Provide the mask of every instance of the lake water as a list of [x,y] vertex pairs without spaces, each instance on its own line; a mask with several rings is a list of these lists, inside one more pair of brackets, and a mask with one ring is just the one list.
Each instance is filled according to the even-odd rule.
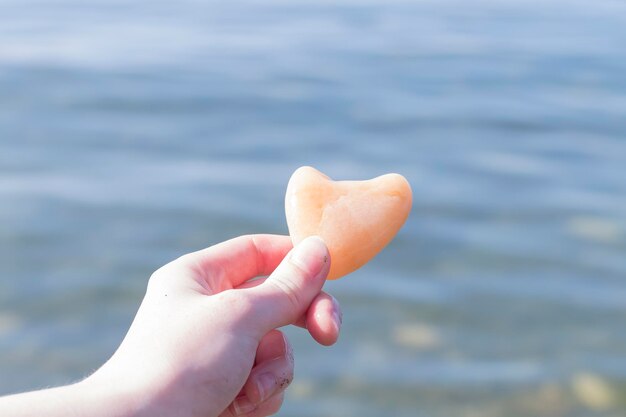
[[301,329],[287,330],[295,345],[296,375],[281,417],[457,416],[624,416],[626,410],[626,3],[620,1],[366,1],[88,1],[0,0],[0,394],[77,380],[106,360],[121,340],[141,300],[150,272],[177,256],[244,233],[286,233],[282,199],[289,175],[300,165],[313,165],[336,179],[366,179],[391,171],[406,175],[414,191],[413,213],[395,241],[375,260],[349,277],[326,286],[344,306],[344,326],[340,342],[332,348],[317,347]]

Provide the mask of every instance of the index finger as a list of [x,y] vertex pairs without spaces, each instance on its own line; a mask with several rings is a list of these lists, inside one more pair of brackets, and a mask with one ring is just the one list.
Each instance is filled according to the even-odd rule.
[[260,276],[271,274],[293,246],[289,236],[265,234],[240,236],[187,255],[186,258],[196,266],[199,273],[211,289],[217,292],[234,288],[251,279]]

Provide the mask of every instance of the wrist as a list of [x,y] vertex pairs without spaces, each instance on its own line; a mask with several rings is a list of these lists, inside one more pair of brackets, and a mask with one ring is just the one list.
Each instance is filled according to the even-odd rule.
[[70,386],[73,391],[73,395],[80,397],[83,405],[83,410],[88,411],[85,415],[92,417],[141,417],[151,414],[146,411],[151,403],[149,398],[148,391],[140,388],[140,386],[130,379],[126,378],[122,375],[116,376],[109,373],[107,369],[102,368],[82,381]]
[[141,361],[130,363],[115,356],[87,378],[76,384],[76,390],[86,401],[92,405],[90,417],[169,417],[178,414],[186,405],[184,399],[188,391],[181,393],[180,386],[189,386],[188,378],[173,371],[172,367],[164,366],[149,366]]
[[101,394],[106,392],[104,388],[100,388],[89,379],[69,385],[12,395],[0,398],[0,408],[2,416],[15,417],[30,417],[36,415],[52,417],[82,417],[86,416],[93,417],[108,416],[115,417],[130,416],[127,414],[121,414],[123,407],[119,407],[113,402],[115,413],[111,413],[106,409],[110,406],[108,398]]

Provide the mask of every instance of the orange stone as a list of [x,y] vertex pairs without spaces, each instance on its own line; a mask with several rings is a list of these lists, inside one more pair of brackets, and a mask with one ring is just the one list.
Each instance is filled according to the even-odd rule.
[[331,266],[328,279],[336,279],[352,272],[364,265],[382,250],[393,239],[408,217],[412,203],[412,193],[408,181],[400,174],[388,174],[364,181],[334,181],[312,167],[300,167],[291,177],[288,184],[285,199],[286,217],[290,235],[294,245],[311,235],[318,235],[325,241],[331,256]]

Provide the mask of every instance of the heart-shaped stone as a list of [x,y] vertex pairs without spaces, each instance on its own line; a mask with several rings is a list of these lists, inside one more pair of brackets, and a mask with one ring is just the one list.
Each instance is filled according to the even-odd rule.
[[301,167],[292,175],[288,184],[285,199],[286,217],[290,235],[294,245],[311,235],[319,235],[325,242],[331,254],[331,266],[328,279],[337,279],[361,267],[376,255],[393,239],[408,217],[412,203],[412,193],[409,183],[403,176],[396,174],[388,174],[364,181],[334,181],[312,167]]

